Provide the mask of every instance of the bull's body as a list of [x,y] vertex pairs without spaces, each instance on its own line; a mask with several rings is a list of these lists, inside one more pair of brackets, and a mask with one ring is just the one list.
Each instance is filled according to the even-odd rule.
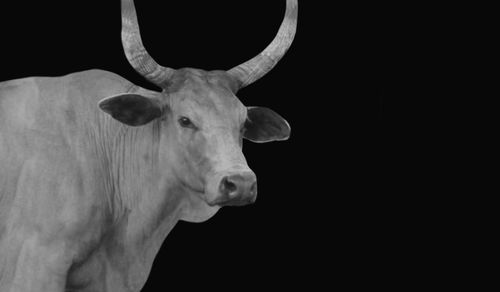
[[[25,285],[27,281],[46,279],[46,291],[54,291],[52,279],[59,276],[59,287],[65,284],[67,270],[67,288],[77,291],[138,291],[145,282],[155,256],[163,240],[176,222],[190,211],[181,187],[174,183],[167,186],[146,175],[152,173],[144,168],[155,169],[154,152],[158,150],[159,141],[144,141],[144,137],[160,137],[146,132],[160,130],[155,123],[136,128],[124,126],[97,109],[97,102],[104,97],[125,92],[144,91],[117,75],[103,71],[94,70],[69,75],[61,78],[29,78],[0,83],[0,181],[0,291],[16,291],[15,287]],[[193,215],[190,220],[207,219]],[[45,267],[47,259],[53,265]]]
[[177,70],[157,64],[142,45],[133,0],[122,0],[122,41],[127,59],[137,72],[161,88],[161,93],[138,87],[114,73],[98,70],[87,71],[56,78],[38,77],[15,80],[0,83],[0,292],[62,292],[67,291],[90,292],[138,292],[144,285],[156,254],[164,239],[178,221],[200,222],[212,217],[221,206],[239,206],[255,202],[257,194],[256,176],[248,166],[242,151],[242,139],[260,143],[285,140],[290,136],[290,127],[286,120],[272,110],[262,107],[245,107],[235,95],[238,90],[256,81],[273,68],[289,47],[296,31],[297,13],[297,0],[288,0],[284,19],[276,37],[264,51],[252,59],[227,71],[209,71],[187,68]]

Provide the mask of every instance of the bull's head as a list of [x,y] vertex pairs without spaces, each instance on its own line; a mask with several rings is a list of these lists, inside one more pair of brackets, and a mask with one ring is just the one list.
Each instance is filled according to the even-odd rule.
[[171,169],[184,187],[195,193],[210,206],[241,205],[254,202],[257,192],[256,177],[247,164],[242,152],[242,138],[255,142],[268,142],[288,139],[290,132],[290,127],[284,119],[270,109],[258,107],[245,107],[235,95],[238,90],[254,82],[272,69],[290,46],[296,31],[297,11],[297,0],[288,0],[285,17],[276,37],[264,51],[252,59],[228,71],[206,71],[188,68],[176,70],[158,65],[146,51],[140,37],[133,0],[122,0],[122,41],[128,60],[137,71],[151,82],[163,88],[162,92],[154,96],[145,96],[129,93],[108,97],[99,103],[100,108],[117,120],[129,126],[140,126],[157,119],[161,127],[161,148],[159,160],[166,165],[175,165],[175,169]]

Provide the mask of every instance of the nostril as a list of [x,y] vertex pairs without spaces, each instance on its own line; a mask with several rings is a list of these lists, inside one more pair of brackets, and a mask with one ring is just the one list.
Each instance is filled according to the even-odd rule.
[[225,177],[223,180],[221,185],[223,193],[228,194],[230,194],[236,191],[237,189],[237,185],[230,180],[229,181],[228,177]]

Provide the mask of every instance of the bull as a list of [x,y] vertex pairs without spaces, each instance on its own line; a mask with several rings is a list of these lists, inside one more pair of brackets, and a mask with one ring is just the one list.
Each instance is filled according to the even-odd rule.
[[163,241],[178,221],[201,222],[210,218],[223,206],[239,206],[254,202],[257,195],[256,176],[248,166],[242,151],[242,138],[258,143],[285,140],[290,136],[290,125],[271,109],[260,107],[245,107],[235,95],[241,88],[253,83],[273,68],[291,45],[296,31],[298,7],[297,0],[288,0],[284,19],[275,38],[263,52],[246,62],[227,71],[206,71],[192,68],[174,69],[158,65],[143,47],[133,0],[122,0],[122,42],[126,57],[135,70],[163,90],[159,92],[142,88],[111,72],[92,70],[70,74],[62,77],[34,77],[8,81],[0,83],[0,292],[124,291],[140,291],[147,279],[155,257]]

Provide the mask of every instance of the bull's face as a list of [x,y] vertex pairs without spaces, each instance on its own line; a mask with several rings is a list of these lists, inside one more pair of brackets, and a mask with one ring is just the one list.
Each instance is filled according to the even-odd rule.
[[290,129],[285,120],[269,109],[257,107],[245,108],[234,94],[240,89],[251,84],[269,72],[283,56],[292,43],[296,30],[298,10],[298,0],[286,0],[286,10],[284,19],[274,40],[257,56],[227,71],[217,71],[207,72],[202,70],[188,69],[177,70],[159,65],[148,53],[142,44],[133,0],[122,0],[122,42],[127,58],[134,69],[151,82],[164,89],[154,97],[135,94],[123,94],[107,98],[101,101],[100,108],[121,122],[131,126],[140,126],[156,120],[161,130],[159,155],[158,159],[160,168],[168,170],[164,177],[175,175],[178,182],[195,194],[205,203],[202,208],[213,206],[212,210],[225,205],[241,205],[255,201],[257,190],[255,174],[250,170],[242,153],[242,138],[257,142],[266,142],[288,138]]
[[140,126],[153,122],[158,123],[161,134],[159,139],[158,164],[164,171],[164,176],[174,177],[181,186],[197,196],[210,206],[243,205],[254,202],[257,195],[257,185],[256,176],[248,166],[242,151],[242,142],[243,138],[256,142],[265,142],[288,139],[290,132],[290,127],[284,119],[270,109],[258,107],[245,107],[234,94],[234,80],[223,71],[208,72],[192,69],[184,69],[177,72],[168,90],[155,96],[144,96],[136,94],[122,94],[104,99],[100,103],[100,108],[117,120],[129,126]]

